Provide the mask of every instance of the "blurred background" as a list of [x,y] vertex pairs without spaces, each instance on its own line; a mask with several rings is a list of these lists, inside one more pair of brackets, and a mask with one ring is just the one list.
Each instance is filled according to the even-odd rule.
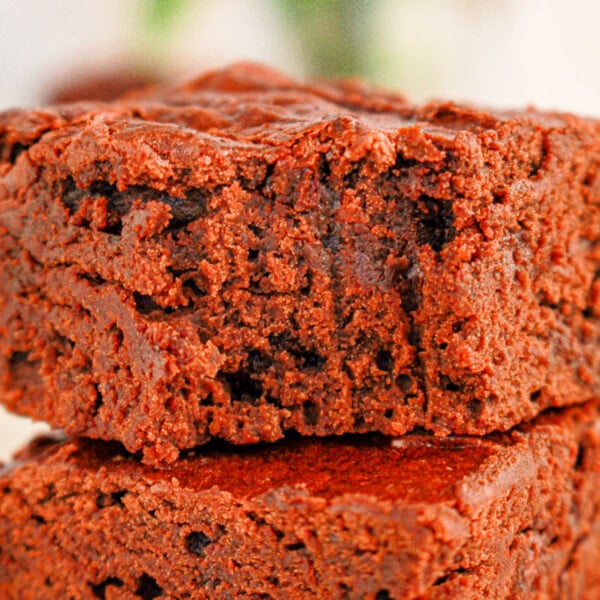
[[86,82],[100,92],[100,83],[152,80],[170,78],[180,79],[200,71],[243,59],[262,61],[297,76],[361,76],[375,83],[401,89],[417,101],[437,97],[467,100],[491,106],[519,106],[528,104],[589,114],[599,114],[600,80],[596,68],[600,54],[600,37],[596,31],[600,16],[600,3],[593,0],[345,0],[104,0],[95,3],[76,0],[0,0],[0,108],[16,105],[33,105],[44,102],[72,86],[75,94]]
[[[600,3],[593,0],[355,0],[102,0],[94,3],[77,0],[0,0],[0,110],[14,106],[34,106],[54,101],[114,96],[127,87],[145,82],[185,79],[203,70],[219,67],[240,59],[264,62],[298,77],[358,77],[400,90],[417,102],[432,98],[447,98],[496,107],[518,107],[527,105],[600,116],[600,37],[596,28],[600,18]],[[11,452],[41,426],[8,415],[0,409],[0,461],[7,460]]]

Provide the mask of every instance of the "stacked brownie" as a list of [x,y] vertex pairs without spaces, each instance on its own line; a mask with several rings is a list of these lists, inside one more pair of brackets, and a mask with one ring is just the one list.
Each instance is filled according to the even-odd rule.
[[70,436],[36,441],[0,472],[0,597],[5,598],[593,598],[600,597],[600,579],[594,566],[600,555],[600,125],[594,121],[541,112],[490,113],[443,102],[417,107],[398,95],[353,84],[300,84],[262,67],[239,65],[174,88],[137,92],[112,103],[80,103],[0,114],[0,400],[13,411],[47,421]]

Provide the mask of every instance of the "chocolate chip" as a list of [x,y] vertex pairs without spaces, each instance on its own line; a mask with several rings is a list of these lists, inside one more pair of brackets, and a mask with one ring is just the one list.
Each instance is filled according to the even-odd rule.
[[252,404],[256,404],[263,394],[263,387],[261,382],[251,377],[249,373],[243,370],[241,370],[231,373],[222,373],[223,380],[228,388],[232,401],[245,402]]
[[101,493],[98,496],[96,500],[96,504],[99,509],[102,509],[107,507],[116,505],[119,506],[123,506],[122,498],[128,493],[125,491],[117,491],[109,494]]
[[394,364],[394,360],[392,355],[390,351],[386,350],[380,350],[375,357],[375,361],[377,368],[383,371],[389,372],[393,370]]
[[162,588],[157,584],[156,580],[147,574],[143,573],[139,580],[139,585],[136,594],[144,600],[152,600],[163,594]]
[[199,556],[204,556],[206,547],[210,544],[212,540],[208,536],[202,532],[192,532],[186,537],[185,544],[186,549],[190,552]]
[[123,587],[123,581],[116,577],[109,577],[104,580],[98,584],[92,584],[90,585],[93,595],[102,600],[105,600],[106,596],[106,589],[108,586],[119,587]]
[[421,196],[416,206],[415,217],[417,225],[417,243],[420,245],[430,245],[435,252],[440,252],[447,243],[453,240],[456,236],[456,231],[454,227],[454,214],[451,202],[437,199],[425,196]]
[[409,375],[404,374],[400,374],[396,379],[396,384],[398,388],[404,392],[407,392],[411,390],[413,384],[412,379]]
[[315,403],[308,402],[303,405],[304,419],[307,425],[311,426],[315,426],[318,421],[319,413],[319,408]]

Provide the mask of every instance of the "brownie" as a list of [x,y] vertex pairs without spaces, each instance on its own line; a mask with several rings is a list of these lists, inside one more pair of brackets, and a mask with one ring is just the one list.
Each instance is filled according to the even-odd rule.
[[339,598],[400,599],[461,598],[597,598],[600,549],[600,418],[596,404],[540,416],[533,424],[481,439],[465,436],[436,437],[416,433],[393,439],[371,435],[325,438],[298,438],[250,447],[208,445],[202,453],[185,455],[169,469],[157,469],[124,452],[119,443],[74,439],[38,442],[0,472],[0,598],[55,598]]
[[56,81],[45,96],[48,102],[54,104],[84,101],[107,101],[114,100],[127,92],[158,83],[159,77],[155,74],[134,69],[135,68],[122,66],[115,68],[102,70],[92,67],[85,72],[70,73],[68,77]]
[[0,118],[0,397],[10,410],[48,421],[70,433],[120,441],[132,452],[143,450],[146,461],[174,461],[180,451],[219,437],[239,445],[280,439],[287,430],[320,435],[375,431],[396,436],[420,427],[438,434],[480,434],[510,428],[549,407],[589,400],[600,395],[600,177],[600,129],[596,121],[539,112],[493,113],[443,102],[417,106],[394,94],[355,84],[301,84],[259,66],[238,65],[180,86],[133,94],[115,103],[87,103],[3,113]]

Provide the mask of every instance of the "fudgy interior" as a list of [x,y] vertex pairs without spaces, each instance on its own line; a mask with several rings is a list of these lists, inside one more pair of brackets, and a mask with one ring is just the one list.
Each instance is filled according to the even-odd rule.
[[3,401],[12,410],[46,420],[71,432],[121,441],[131,451],[144,450],[146,460],[174,461],[179,451],[216,437],[243,444],[279,439],[287,430],[319,435],[374,431],[397,435],[421,426],[438,434],[502,431],[548,407],[588,400],[600,392],[598,339],[600,244],[597,123],[568,116],[533,113],[493,114],[445,103],[416,107],[389,93],[348,86],[302,85],[256,67],[243,66],[208,75],[186,85],[107,104],[81,104],[40,111],[13,111],[0,116],[0,216],[2,263],[0,278],[0,380]]

